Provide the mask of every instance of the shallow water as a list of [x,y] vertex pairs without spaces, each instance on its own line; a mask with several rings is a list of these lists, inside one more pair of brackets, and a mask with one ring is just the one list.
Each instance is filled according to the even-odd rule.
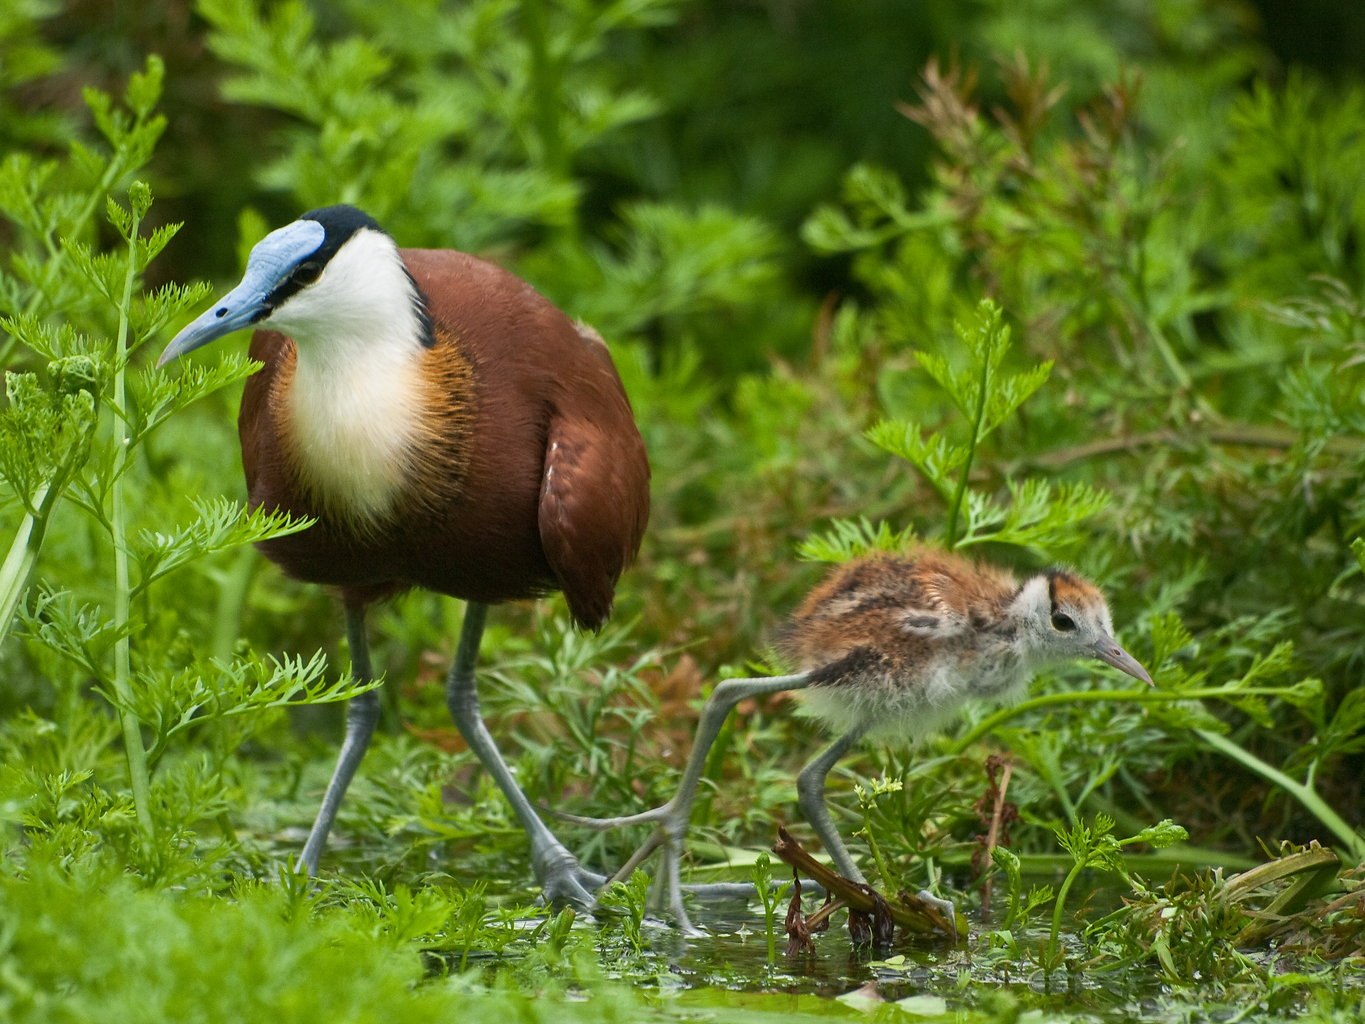
[[[987,930],[975,923],[966,945],[956,948],[910,940],[880,952],[852,947],[843,920],[814,940],[815,952],[787,958],[780,935],[776,958],[770,963],[761,919],[748,919],[739,929],[686,940],[675,935],[658,937],[651,955],[659,960],[659,988],[677,1007],[723,1013],[713,1019],[754,1024],[762,1020],[849,1019],[952,1021],[1096,1022],[1232,1021],[1241,1018],[1249,1007],[1200,1001],[1200,993],[1174,996],[1149,967],[1097,973],[1054,971],[1050,976],[1032,965],[1001,965],[1000,958],[985,947]],[[1248,1018],[1258,1020],[1284,1019],[1277,1014]],[[1027,938],[1045,942],[1045,931]]]
[[[987,926],[972,920],[967,943],[956,947],[944,941],[900,937],[891,948],[875,950],[851,944],[844,913],[836,914],[829,930],[813,937],[815,951],[786,956],[786,937],[778,933],[775,957],[770,961],[763,920],[741,905],[698,911],[694,920],[709,934],[690,938],[662,926],[650,931],[650,959],[659,967],[660,986],[690,991],[713,990],[819,997],[867,1010],[882,1001],[929,1011],[928,1016],[1016,1001],[1034,1009],[1065,1009],[1069,1014],[1093,1014],[1096,1020],[1132,1020],[1145,1005],[1153,1009],[1165,995],[1164,985],[1147,970],[1098,975],[1054,971],[1049,977],[1037,967],[1001,964],[1001,957],[986,947]],[[1023,937],[1026,945],[1046,941],[1046,931]]]
[[[854,946],[849,937],[846,913],[835,914],[829,930],[813,937],[814,951],[787,957],[779,914],[775,954],[770,959],[763,918],[756,908],[737,902],[693,907],[693,919],[707,934],[689,937],[662,923],[645,922],[643,953],[623,950],[619,934],[608,928],[599,932],[604,973],[654,995],[661,1020],[711,1020],[732,1024],[785,1024],[828,1019],[1041,1024],[1083,1022],[1106,1024],[1181,1021],[1272,1022],[1296,1020],[1309,997],[1307,990],[1282,994],[1273,1008],[1255,1003],[1262,994],[1252,987],[1234,993],[1214,987],[1173,992],[1149,965],[1102,970],[1042,970],[1027,957],[1018,960],[990,947],[991,925],[972,919],[964,945],[903,936],[888,950]],[[518,958],[475,958],[492,974],[511,968]],[[1045,928],[1018,937],[1021,948],[1036,949],[1047,943]],[[1075,936],[1063,935],[1064,949],[1079,959],[1084,951]],[[1109,903],[1115,896],[1101,892],[1090,905]],[[582,919],[574,927],[596,931],[598,926]],[[1331,1014],[1328,1020],[1360,1020]],[[808,900],[807,913],[819,904]]]

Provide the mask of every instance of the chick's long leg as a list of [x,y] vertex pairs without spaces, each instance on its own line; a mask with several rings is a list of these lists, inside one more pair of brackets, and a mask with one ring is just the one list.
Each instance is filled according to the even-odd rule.
[[[338,812],[340,804],[369,744],[379,716],[378,692],[372,689],[353,698],[347,705],[345,735],[339,756],[307,840],[294,869],[311,876],[317,872],[319,860]],[[370,683],[373,679],[367,641],[364,605],[348,603],[344,606],[353,677],[358,684]]]
[[628,877],[654,850],[662,848],[662,866],[656,878],[649,905],[652,912],[668,911],[683,928],[690,929],[690,923],[682,903],[682,893],[686,891],[704,898],[725,898],[752,893],[752,887],[746,883],[684,886],[680,882],[680,861],[693,802],[711,749],[733,707],[743,699],[806,687],[810,681],[807,674],[756,679],[730,679],[718,684],[702,710],[692,751],[675,795],[664,805],[636,814],[609,818],[589,818],[559,814],[565,820],[603,831],[635,824],[657,822],[658,826],[615,875],[613,880]]
[[866,726],[859,726],[836,739],[802,769],[797,782],[799,807],[833,861],[838,872],[845,877],[866,885],[866,880],[852,859],[832,822],[825,799],[825,783],[832,766],[866,733]]
[[605,882],[604,877],[587,871],[550,831],[538,816],[507,765],[481,717],[475,680],[474,668],[487,614],[487,605],[468,601],[455,658],[446,683],[447,704],[456,725],[466,742],[504,794],[530,841],[533,867],[547,903],[566,902],[585,909],[593,905],[592,892]]
[[[831,819],[825,797],[825,786],[828,773],[836,762],[867,732],[868,724],[856,727],[835,740],[803,769],[798,778],[798,799],[800,809],[824,846],[839,873],[851,880],[866,885],[866,880],[848,852]],[[954,905],[925,889],[918,894],[920,898],[933,905],[950,921],[957,920]]]

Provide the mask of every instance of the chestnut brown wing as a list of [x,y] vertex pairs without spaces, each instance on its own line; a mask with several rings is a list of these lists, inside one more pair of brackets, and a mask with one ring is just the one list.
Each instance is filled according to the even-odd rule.
[[637,554],[649,512],[649,471],[644,447],[624,395],[618,391],[619,399],[611,405],[612,418],[606,422],[558,409],[550,420],[538,513],[539,529],[543,549],[564,593],[575,621],[585,628],[598,629],[610,614],[614,588],[619,576]]

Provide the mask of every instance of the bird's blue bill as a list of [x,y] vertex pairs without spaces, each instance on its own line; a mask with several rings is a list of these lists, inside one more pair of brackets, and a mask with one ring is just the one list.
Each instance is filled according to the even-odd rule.
[[271,232],[252,249],[243,278],[235,288],[177,334],[158,359],[159,366],[228,334],[256,323],[271,313],[267,299],[303,259],[317,251],[325,237],[325,228],[315,220],[300,220]]

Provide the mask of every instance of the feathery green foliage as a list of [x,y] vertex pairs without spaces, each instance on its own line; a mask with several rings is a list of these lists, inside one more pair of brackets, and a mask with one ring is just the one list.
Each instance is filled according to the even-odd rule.
[[[1046,382],[1053,364],[1046,361],[1024,371],[1009,374],[1002,370],[1010,345],[1010,332],[999,307],[986,298],[978,307],[972,324],[954,324],[964,365],[958,368],[945,355],[913,350],[917,365],[940,387],[967,426],[965,440],[956,443],[943,432],[927,433],[924,424],[904,419],[882,419],[864,432],[872,444],[914,465],[947,508],[941,543],[949,549],[985,543],[1007,544],[1048,554],[1074,546],[1079,539],[1078,524],[1104,510],[1110,500],[1104,492],[1080,482],[1056,487],[1041,477],[1005,481],[1008,502],[968,487],[979,447]],[[839,562],[869,550],[888,550],[906,546],[915,535],[913,525],[896,532],[883,522],[874,529],[864,521],[836,521],[830,530],[805,542],[800,550],[806,557]]]
[[1078,821],[1068,833],[1058,831],[1057,840],[1073,861],[1072,866],[1058,889],[1054,902],[1048,943],[1043,958],[1043,967],[1056,967],[1061,924],[1070,891],[1082,872],[1088,869],[1099,869],[1127,875],[1120,855],[1124,847],[1137,843],[1146,844],[1158,850],[1186,840],[1189,836],[1184,828],[1166,819],[1126,839],[1119,839],[1112,835],[1115,823],[1111,817],[1101,814],[1096,816],[1093,827]]
[[[308,523],[218,500],[184,503],[192,518],[170,535],[145,527],[137,531],[133,498],[155,488],[138,457],[155,429],[195,401],[244,377],[253,367],[237,358],[213,370],[196,372],[179,385],[157,370],[130,381],[129,364],[137,350],[207,291],[172,285],[143,294],[138,287],[143,273],[176,233],[173,225],[145,234],[140,229],[151,207],[151,191],[139,181],[129,186],[127,207],[110,198],[104,209],[122,246],[106,252],[58,232],[83,225],[69,213],[74,201],[82,211],[97,204],[90,198],[52,190],[70,168],[53,164],[52,171],[26,183],[11,179],[8,201],[33,213],[18,225],[50,253],[41,266],[19,262],[7,295],[15,314],[4,321],[11,346],[22,346],[49,363],[46,375],[11,373],[4,429],[15,441],[4,457],[4,477],[25,508],[5,569],[6,630],[17,615],[22,637],[65,662],[63,687],[88,686],[107,701],[121,720],[123,749],[144,868],[158,873],[193,821],[156,818],[153,773],[174,737],[191,729],[204,735],[220,721],[294,703],[343,700],[359,691],[348,682],[325,683],[323,659],[234,659],[224,664],[167,642],[168,617],[151,615],[149,606],[165,592],[155,586],[210,554],[303,528]],[[164,123],[154,112],[161,85],[162,65],[155,61],[130,80],[123,109],[93,90],[85,98],[110,151],[102,155],[77,146],[72,159],[111,181],[146,162]],[[41,545],[62,496],[98,539],[79,576],[46,575],[35,592],[29,577],[43,568]],[[193,760],[160,772],[162,787],[182,787],[195,806],[224,806],[223,796],[191,791],[215,784]],[[91,764],[81,777],[62,775],[63,791],[79,781],[85,798],[101,804],[120,788],[120,779]],[[52,295],[83,290],[94,297],[74,320],[54,321],[43,303]],[[218,760],[230,752],[209,740]]]
[[[0,346],[8,376],[0,420],[0,802],[1,1014],[14,1020],[513,1017],[532,1020],[850,1016],[841,1002],[725,994],[725,988],[877,985],[904,1010],[985,1020],[1259,1012],[1326,1022],[1360,1016],[1360,981],[1339,965],[1361,955],[1360,892],[1365,574],[1365,247],[1358,75],[1275,67],[1242,0],[955,5],[714,3],[709,0],[473,0],[469,3],[209,0],[90,27],[56,5],[20,0],[0,15]],[[361,204],[406,245],[460,246],[512,267],[609,341],[651,453],[653,513],[640,563],[621,580],[618,623],[598,636],[573,633],[559,604],[497,610],[481,652],[482,697],[494,731],[534,801],[582,814],[622,814],[667,800],[709,682],[748,667],[817,571],[805,564],[929,542],[1029,569],[1065,557],[1106,588],[1118,627],[1160,686],[1114,689],[1086,665],[1057,670],[1014,708],[968,711],[965,726],[920,750],[860,749],[829,782],[835,820],[880,888],[933,886],[975,915],[977,872],[997,871],[1000,924],[976,926],[970,964],[953,954],[850,961],[838,929],[820,938],[810,980],[777,957],[774,901],[735,909],[736,934],[677,947],[643,918],[642,874],[614,893],[621,914],[600,924],[533,909],[525,844],[509,809],[453,733],[440,687],[460,609],[416,594],[373,616],[384,720],[347,800],[317,888],[288,872],[336,753],[337,704],[358,692],[332,651],[338,617],[327,595],[282,579],[249,545],[309,524],[243,508],[232,407],[250,362],[228,350],[158,371],[148,356],[208,293],[194,276],[230,277],[251,241],[310,206]],[[685,872],[694,880],[766,878],[754,855],[795,812],[794,774],[820,743],[779,698],[738,708],[703,771]],[[554,826],[593,868],[615,870],[639,839]],[[1004,749],[1015,765],[994,848],[981,857],[992,789],[981,762]],[[1043,990],[1068,968],[1066,996]]]

